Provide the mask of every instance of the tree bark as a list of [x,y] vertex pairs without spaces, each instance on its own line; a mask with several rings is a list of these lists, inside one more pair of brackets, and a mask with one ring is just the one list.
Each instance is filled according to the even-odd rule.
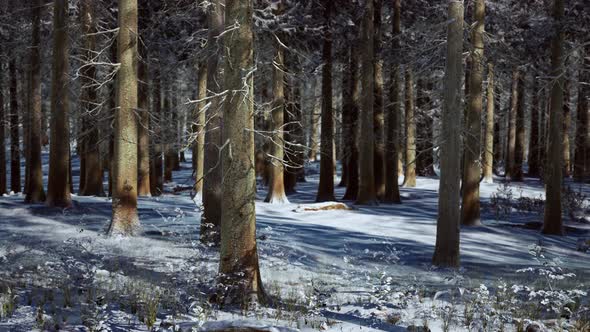
[[507,148],[506,152],[505,173],[505,178],[510,179],[514,176],[515,156],[516,134],[517,109],[518,101],[518,85],[520,78],[520,72],[518,69],[514,69],[512,77],[512,83],[510,101],[510,105],[508,121],[508,127]]
[[27,203],[37,203],[45,201],[45,194],[43,186],[43,178],[41,154],[41,80],[40,53],[40,32],[41,10],[41,0],[34,0],[32,6],[32,37],[30,82],[31,86],[30,112],[29,141],[29,184],[25,201]]
[[564,79],[563,96],[563,157],[563,174],[565,178],[569,178],[571,175],[571,163],[570,140],[569,135],[571,123],[570,93],[570,84],[568,79]]
[[[149,84],[148,49],[142,41],[138,47],[139,54],[138,67],[138,111],[139,115],[138,134],[138,196],[151,196],[150,183],[150,139],[149,135],[150,121],[149,98]],[[147,1],[140,8],[140,17],[138,22],[140,35],[144,35],[148,18]]]
[[256,237],[255,197],[256,187],[254,159],[253,112],[253,76],[254,64],[253,57],[252,4],[251,0],[226,0],[226,31],[229,31],[236,22],[239,28],[233,30],[226,36],[225,46],[227,50],[224,74],[225,78],[225,89],[229,91],[232,98],[227,98],[224,107],[224,118],[223,137],[227,138],[229,146],[222,151],[224,178],[222,189],[221,242],[219,271],[225,293],[225,302],[241,304],[263,299],[263,291],[258,260]]
[[[433,159],[432,155],[433,151],[433,121],[430,114],[431,102],[430,94],[432,91],[432,86],[431,79],[427,78],[420,78],[417,83],[416,106],[416,127],[417,131],[416,150],[416,173],[421,176],[430,176],[434,175],[433,163]],[[428,80],[428,84],[424,82]]]
[[47,206],[63,207],[71,207],[70,153],[69,130],[68,67],[68,39],[67,35],[68,27],[68,0],[55,0],[54,12],[53,59],[52,96],[50,154],[47,198],[46,202]]
[[196,141],[194,145],[193,154],[195,178],[195,184],[194,188],[195,198],[202,201],[204,166],[205,140],[205,134],[206,116],[205,105],[208,103],[204,100],[207,96],[207,65],[204,61],[199,63],[198,74],[198,100],[203,100],[195,106],[196,114],[192,117],[196,123],[195,129],[196,135]]
[[324,18],[327,28],[323,46],[322,89],[322,102],[321,125],[321,142],[320,177],[318,191],[316,198],[316,202],[331,201],[335,201],[334,190],[334,169],[335,165],[334,160],[334,117],[332,101],[332,44],[331,21],[332,1],[326,0],[325,6]]
[[484,168],[483,172],[484,182],[489,183],[493,183],[493,172],[495,164],[495,145],[496,129],[497,125],[495,121],[495,108],[494,110],[495,102],[494,79],[494,67],[492,63],[488,63],[487,90],[486,105],[486,125],[485,129],[484,154]]
[[544,211],[544,221],[542,233],[546,234],[563,235],[562,211],[561,202],[562,166],[563,140],[562,132],[563,123],[562,116],[564,104],[564,76],[563,42],[565,37],[563,28],[564,6],[563,0],[554,0],[553,13],[552,12],[554,33],[551,44],[551,76],[553,80],[551,83],[551,107],[548,120],[549,122],[548,145],[546,169],[544,173],[546,196]]
[[[588,82],[590,82],[590,74],[588,71],[580,70],[579,77],[577,110],[577,123],[575,143],[575,148],[574,179],[578,182],[588,182],[590,179],[590,106],[589,100],[590,96],[590,88]],[[584,56],[584,63],[583,68],[590,68],[590,45],[586,44]],[[584,85],[580,82],[586,82]]]
[[412,188],[416,186],[416,121],[414,98],[414,83],[412,69],[408,68],[406,71],[405,82],[405,90],[406,94],[405,99],[405,115],[406,137],[405,151],[406,157],[406,162],[404,186]]
[[519,74],[518,84],[516,116],[516,135],[514,155],[514,166],[511,179],[513,181],[523,181],[523,162],[525,150],[525,100],[524,102],[525,94],[525,87],[524,72]]
[[361,76],[362,94],[360,124],[360,133],[362,133],[359,138],[359,191],[357,197],[356,204],[363,205],[376,205],[377,201],[374,171],[375,171],[374,162],[375,155],[374,150],[375,146],[374,123],[375,118],[373,113],[374,103],[374,78],[374,50],[374,4],[373,0],[367,0],[365,3],[365,12],[362,19],[360,45],[360,49],[363,50],[361,57]]
[[118,107],[115,112],[115,128],[113,166],[113,217],[108,231],[109,235],[134,235],[138,233],[140,226],[137,212],[138,154],[138,131],[135,111],[138,107],[138,9],[137,0],[119,0],[119,15],[118,20],[120,29],[118,36],[118,58],[120,65],[117,75],[117,103]]
[[7,183],[6,154],[6,140],[5,136],[6,134],[5,130],[6,116],[4,100],[4,87],[2,83],[4,82],[4,65],[2,60],[4,53],[0,50],[0,83],[0,103],[0,195],[6,194],[7,190]]
[[359,56],[358,47],[350,46],[348,70],[345,71],[346,79],[344,99],[343,122],[343,131],[345,146],[347,146],[348,155],[345,161],[348,163],[347,184],[345,193],[343,197],[344,200],[356,200],[359,188],[359,151],[358,147],[359,135],[358,121],[359,107],[359,102],[361,89],[359,75],[360,73],[358,61]]
[[321,117],[321,109],[320,104],[317,97],[318,84],[319,78],[315,77],[314,76],[312,84],[312,107],[310,108],[311,112],[309,148],[309,153],[308,158],[310,162],[317,162],[317,155],[319,152],[319,125]]
[[399,155],[401,151],[399,144],[400,140],[400,127],[401,101],[400,97],[401,85],[401,71],[399,63],[400,42],[401,34],[401,0],[393,0],[393,49],[397,56],[391,70],[390,89],[389,93],[390,97],[390,101],[387,108],[388,124],[387,136],[386,173],[386,192],[383,201],[389,203],[401,203],[398,180],[401,169],[400,164],[401,164]]
[[471,40],[474,48],[470,55],[471,65],[469,79],[469,89],[467,113],[465,120],[465,136],[464,155],[461,221],[462,225],[473,226],[480,225],[480,190],[479,185],[481,174],[481,119],[483,104],[483,90],[482,85],[483,81],[484,61],[484,33],[485,5],[484,0],[475,1],[474,16],[475,25],[472,31]]
[[163,122],[162,111],[161,88],[161,76],[160,63],[156,63],[154,73],[152,80],[153,84],[152,96],[154,119],[155,121],[150,124],[154,132],[154,139],[152,139],[153,149],[153,161],[150,170],[152,175],[152,179],[150,179],[151,193],[152,196],[158,196],[162,194],[164,189],[163,186],[163,175],[164,171],[163,166],[163,147],[162,128]]
[[221,111],[221,97],[216,96],[223,90],[223,79],[219,65],[219,54],[224,54],[223,47],[223,39],[218,37],[223,33],[224,24],[223,0],[215,0],[210,8],[208,20],[209,27],[208,44],[207,83],[208,97],[211,97],[209,107],[207,111],[207,121],[205,137],[205,154],[204,165],[205,173],[203,187],[203,199],[204,211],[201,222],[200,234],[202,242],[219,245],[220,241],[221,205],[222,195],[221,191],[223,177],[220,157],[222,142],[221,130],[223,121]]
[[449,23],[447,33],[447,54],[443,101],[442,128],[442,134],[444,138],[441,145],[441,168],[439,193],[444,193],[439,196],[437,228],[435,251],[433,257],[433,265],[447,267],[458,267],[460,262],[459,255],[460,233],[460,167],[461,145],[461,122],[456,120],[461,118],[463,110],[460,87],[461,86],[462,66],[461,56],[463,48],[463,1],[449,0],[448,15]]
[[285,193],[284,179],[285,155],[285,123],[284,119],[285,111],[285,70],[284,51],[278,36],[273,36],[278,40],[275,40],[275,55],[273,63],[273,98],[271,114],[271,140],[270,181],[267,195],[264,201],[273,204],[282,204],[289,203]]
[[532,91],[533,95],[531,105],[531,122],[528,155],[527,162],[528,160],[528,176],[533,177],[539,177],[539,109],[538,86],[538,80],[533,77],[533,84]]
[[382,9],[382,0],[373,0],[374,8],[374,19],[373,23],[374,35],[373,43],[374,51],[373,55],[374,71],[374,107],[373,111],[375,148],[374,149],[374,168],[375,186],[376,194],[378,199],[384,199],[386,189],[385,166],[385,141],[383,89],[384,85],[383,76],[382,46],[381,37]]
[[10,135],[11,143],[10,147],[11,161],[11,183],[10,190],[15,193],[21,192],[20,146],[19,119],[17,87],[17,83],[16,62],[14,58],[9,61],[10,83],[10,111],[9,115]]

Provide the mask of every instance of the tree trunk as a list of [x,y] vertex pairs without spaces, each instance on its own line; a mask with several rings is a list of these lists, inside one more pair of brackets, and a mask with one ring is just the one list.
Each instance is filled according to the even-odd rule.
[[103,179],[103,175],[101,166],[99,142],[99,128],[98,124],[95,120],[97,111],[95,109],[98,102],[96,87],[94,85],[96,81],[96,67],[91,63],[96,53],[96,38],[94,34],[97,30],[94,6],[94,2],[90,0],[84,0],[82,3],[82,24],[85,37],[85,55],[87,63],[83,70],[82,104],[83,118],[85,129],[83,132],[83,139],[84,143],[82,146],[85,165],[84,177],[85,175],[84,185],[81,194],[86,195],[104,196]]
[[374,149],[374,168],[375,186],[376,194],[378,199],[383,199],[385,195],[385,184],[386,180],[385,175],[385,139],[383,89],[384,85],[383,78],[383,67],[382,52],[381,33],[382,11],[382,0],[373,0],[374,10],[374,19],[373,23],[374,35],[373,43],[374,51],[373,55],[374,71],[374,107],[373,111],[375,148]]
[[546,196],[544,212],[544,221],[542,233],[546,234],[563,235],[562,211],[561,202],[562,166],[562,159],[564,146],[562,142],[563,136],[561,131],[563,126],[562,116],[564,104],[563,87],[564,89],[564,75],[563,43],[565,36],[563,28],[564,4],[563,0],[554,0],[553,15],[553,22],[554,34],[551,45],[551,76],[553,80],[551,83],[551,107],[549,115],[549,125],[547,158],[546,169],[544,173],[544,177],[546,184]]
[[514,163],[511,180],[514,181],[523,181],[523,165],[525,142],[525,100],[524,102],[525,94],[524,95],[525,88],[524,73],[520,72],[519,77],[518,84],[516,116],[516,133]]
[[225,302],[241,304],[259,300],[263,297],[263,291],[260,274],[256,241],[255,195],[256,185],[254,164],[253,105],[253,72],[254,66],[253,55],[252,6],[251,0],[226,0],[227,32],[237,23],[239,28],[232,31],[227,35],[225,45],[227,51],[224,74],[225,78],[225,88],[234,98],[227,98],[224,107],[224,118],[223,137],[227,138],[229,146],[222,151],[224,178],[222,189],[221,242],[219,271],[226,297]]
[[539,104],[540,112],[540,125],[539,150],[540,170],[540,174],[541,180],[544,176],[544,171],[546,167],[547,141],[548,132],[547,128],[548,128],[547,98],[542,97],[546,95],[546,91],[543,87],[539,93],[540,99],[540,106]]
[[68,39],[67,35],[68,27],[68,0],[55,0],[54,8],[53,61],[52,94],[50,154],[47,198],[46,202],[47,206],[64,207],[71,206],[70,156],[69,125],[68,66]]
[[[112,197],[113,195],[113,174],[114,140],[114,131],[111,128],[108,143],[108,161],[107,163],[109,168],[108,179],[108,188],[109,196]],[[110,85],[109,102],[109,114],[114,120],[117,104],[117,97],[116,93],[117,89],[117,82],[113,79]],[[113,42],[109,50],[110,54],[111,62],[116,65],[117,61],[117,43]],[[113,127],[113,121],[111,121],[110,127]]]
[[405,99],[405,115],[406,137],[405,151],[406,157],[406,162],[404,186],[412,188],[416,186],[416,129],[414,99],[414,83],[412,70],[409,67],[406,71],[405,82],[405,90],[406,94]]
[[[150,183],[150,139],[149,135],[150,121],[149,103],[148,50],[145,44],[142,41],[138,47],[139,54],[138,69],[138,111],[139,115],[138,134],[138,181],[137,188],[139,196],[151,196]],[[140,9],[139,28],[140,35],[145,34],[148,17],[147,2],[142,4]]]
[[150,169],[152,175],[152,179],[150,179],[151,191],[151,196],[158,196],[162,194],[164,189],[163,186],[163,175],[164,171],[163,166],[163,147],[162,128],[163,122],[162,111],[161,88],[161,78],[160,63],[154,65],[155,69],[152,81],[154,83],[152,93],[153,111],[155,123],[150,123],[151,126],[154,132],[154,139],[152,139],[153,149],[153,158],[152,165]]
[[456,120],[461,118],[463,108],[460,91],[462,71],[463,29],[463,1],[449,0],[448,15],[449,23],[447,33],[447,58],[446,62],[442,122],[442,134],[444,138],[441,144],[441,151],[440,156],[441,168],[439,193],[445,193],[439,196],[438,214],[435,251],[433,257],[433,265],[447,267],[458,267],[460,261],[459,256],[460,232],[460,167],[461,145],[461,122]]
[[[397,57],[391,71],[390,88],[390,101],[387,108],[388,124],[387,136],[386,173],[386,192],[383,201],[390,203],[401,203],[398,180],[400,171],[400,154],[401,150],[399,145],[400,139],[400,127],[401,101],[400,97],[401,85],[401,71],[399,63],[399,53],[401,50],[400,44],[401,32],[401,0],[393,0],[393,49]],[[364,62],[373,60],[363,58]]]
[[161,123],[162,129],[162,138],[164,143],[163,147],[164,157],[164,182],[172,182],[173,178],[174,161],[175,157],[175,152],[173,146],[172,139],[172,131],[171,127],[174,122],[173,111],[174,113],[173,107],[170,101],[170,93],[168,90],[164,90],[164,107],[162,117],[162,119],[165,119],[165,122]]
[[285,123],[284,119],[285,111],[285,80],[284,51],[278,36],[273,36],[278,40],[275,40],[275,55],[273,63],[273,98],[271,114],[271,150],[270,171],[271,173],[268,191],[265,201],[272,204],[284,204],[289,202],[286,196],[284,183],[285,143]]
[[316,198],[316,202],[331,201],[335,201],[334,190],[334,136],[334,118],[332,100],[332,52],[331,17],[331,13],[332,1],[325,1],[325,10],[324,17],[327,28],[323,46],[322,89],[321,137],[321,142],[320,177],[318,191]]
[[484,30],[485,8],[484,0],[475,1],[474,16],[475,25],[472,31],[471,40],[474,48],[470,55],[471,65],[469,80],[469,89],[467,113],[465,119],[465,132],[466,138],[464,148],[464,166],[462,196],[461,222],[463,225],[472,226],[480,225],[480,190],[479,185],[481,174],[481,119],[483,104],[483,90],[482,85],[483,81],[484,61]]
[[495,110],[494,108],[495,104],[494,81],[494,68],[492,63],[488,63],[487,90],[486,105],[486,125],[485,130],[484,153],[483,172],[484,182],[489,183],[493,183],[493,172],[495,164],[495,152],[494,147],[497,142],[495,141],[497,124],[495,121]]
[[313,95],[312,99],[310,131],[309,148],[309,153],[308,158],[310,162],[317,162],[317,155],[319,152],[319,125],[321,117],[321,107],[319,107],[320,103],[318,101],[317,92],[318,88],[318,84],[319,78],[315,77],[314,76],[312,84],[311,82],[312,88],[311,90]]
[[19,120],[17,88],[17,83],[16,62],[14,58],[9,61],[10,83],[10,112],[9,116],[10,132],[11,143],[10,147],[11,159],[11,191],[17,193],[21,191],[20,155]]
[[[430,79],[419,78],[417,84],[416,107],[417,114],[415,114],[416,120],[417,137],[416,148],[416,173],[421,176],[430,176],[434,175],[433,163],[433,159],[432,155],[433,151],[433,121],[429,111],[432,105],[431,104],[430,94],[432,91],[432,84]],[[428,79],[428,83],[424,82]]]
[[[578,182],[582,181],[587,182],[590,180],[590,107],[589,101],[590,95],[590,88],[588,84],[590,81],[590,74],[588,71],[580,70],[579,77],[577,110],[577,123],[575,143],[575,148],[574,179]],[[590,45],[585,45],[584,62],[583,68],[590,68]],[[586,82],[586,84],[582,84],[581,82]]]
[[[6,153],[5,122],[6,118],[5,114],[4,93],[4,87],[2,83],[0,83],[0,196],[7,193],[7,180],[6,157]],[[4,71],[0,69],[0,82],[4,82]],[[0,68],[3,68],[3,64],[2,57],[4,53],[0,51]]]
[[[26,197],[24,202],[31,203],[37,203],[45,201],[45,194],[43,186],[43,178],[41,154],[41,83],[40,50],[40,38],[41,4],[41,0],[34,0],[32,5],[32,36],[31,59],[31,73],[30,77],[31,91],[31,99],[29,135],[29,162],[29,184]],[[1,148],[4,149],[4,144]]]
[[363,205],[376,205],[377,203],[374,170],[375,147],[374,122],[375,118],[373,112],[375,94],[373,93],[374,89],[374,50],[374,4],[373,0],[367,0],[365,4],[365,12],[362,19],[360,45],[360,49],[363,50],[361,62],[362,108],[360,120],[360,133],[362,133],[359,138],[359,189],[356,204]]
[[563,174],[565,178],[569,178],[571,174],[570,142],[569,135],[571,123],[570,93],[570,84],[568,79],[564,79],[563,96],[563,133],[562,131],[563,139]]
[[138,131],[135,111],[138,107],[138,77],[137,73],[138,57],[138,9],[137,0],[119,0],[119,11],[118,58],[120,65],[117,75],[117,108],[115,114],[115,128],[113,166],[113,217],[108,231],[109,235],[134,235],[138,233],[140,226],[137,212],[138,154]]
[[350,46],[349,57],[349,63],[345,82],[345,86],[343,118],[343,137],[345,146],[347,146],[348,155],[345,160],[348,163],[347,184],[345,193],[343,197],[344,200],[356,200],[359,188],[359,168],[358,157],[359,151],[358,147],[359,135],[358,121],[360,93],[361,89],[359,75],[360,73],[358,61],[359,56],[358,47]]
[[531,118],[529,148],[527,162],[528,160],[528,176],[533,177],[539,177],[539,109],[538,86],[537,79],[533,77],[533,84],[532,91],[533,95],[531,105]]
[[508,123],[508,127],[507,148],[506,152],[505,173],[505,177],[510,180],[514,175],[515,159],[516,131],[517,112],[518,98],[518,85],[520,78],[520,73],[518,69],[513,70],[512,83],[510,101],[510,105]]
[[195,183],[194,190],[196,199],[202,200],[204,168],[205,138],[205,132],[206,116],[205,107],[207,103],[204,99],[207,97],[207,63],[204,61],[199,63],[198,76],[198,100],[204,100],[196,104],[195,108],[196,112],[192,120],[196,122],[195,130],[196,134],[196,141],[194,145],[193,154],[195,178]]
[[214,97],[223,91],[223,79],[219,65],[220,59],[218,54],[227,54],[223,50],[223,39],[218,37],[223,33],[224,25],[223,0],[215,0],[210,8],[208,20],[209,24],[208,46],[207,83],[208,97],[212,97],[207,112],[207,121],[205,137],[205,154],[204,165],[205,173],[203,187],[203,198],[204,212],[202,216],[200,231],[201,242],[219,245],[220,241],[221,205],[222,195],[221,191],[223,177],[220,157],[222,142],[221,130],[223,121],[221,111],[221,97]]

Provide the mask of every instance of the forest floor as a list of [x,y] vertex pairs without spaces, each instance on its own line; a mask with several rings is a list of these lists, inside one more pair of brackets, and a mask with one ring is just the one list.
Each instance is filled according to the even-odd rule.
[[[551,330],[590,331],[589,299],[587,292],[590,288],[590,224],[588,214],[590,186],[568,183],[565,236],[542,236],[539,229],[543,213],[543,185],[538,179],[527,179],[522,183],[502,184],[500,178],[493,184],[481,183],[482,226],[461,229],[461,268],[457,270],[436,269],[430,264],[435,242],[438,193],[438,178],[418,177],[417,188],[401,188],[403,204],[362,207],[345,202],[350,209],[322,210],[314,202],[318,183],[317,164],[308,165],[306,183],[297,183],[297,193],[289,196],[289,204],[279,205],[262,203],[267,189],[259,186],[256,205],[258,245],[262,278],[270,301],[267,305],[230,310],[211,303],[209,295],[214,286],[218,263],[217,250],[200,244],[198,236],[201,206],[190,198],[190,191],[175,191],[174,188],[192,185],[190,163],[184,163],[161,197],[139,198],[139,214],[143,228],[143,235],[133,238],[111,238],[104,236],[111,214],[111,199],[104,197],[73,197],[74,206],[67,209],[51,209],[41,205],[25,205],[21,194],[0,196],[0,331],[63,330],[123,331],[217,330],[230,324],[280,331],[291,329],[341,331],[422,331],[426,326],[433,331],[513,331],[535,321]],[[73,160],[74,184],[78,183],[78,161]],[[342,197],[345,188],[337,187],[337,197]]]

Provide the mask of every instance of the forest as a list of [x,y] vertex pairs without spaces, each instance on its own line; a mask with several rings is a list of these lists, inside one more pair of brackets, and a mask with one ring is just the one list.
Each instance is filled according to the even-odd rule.
[[231,332],[359,331],[590,332],[590,2],[583,0],[0,0],[0,331],[172,331]]

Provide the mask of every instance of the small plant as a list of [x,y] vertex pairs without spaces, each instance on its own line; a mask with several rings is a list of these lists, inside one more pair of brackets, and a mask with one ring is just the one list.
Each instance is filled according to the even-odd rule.
[[496,218],[496,220],[509,220],[512,211],[513,199],[513,192],[512,188],[508,182],[505,182],[498,186],[497,192],[493,193],[491,196],[490,202]]
[[562,189],[562,208],[572,221],[576,221],[579,214],[583,213],[588,206],[588,201],[589,197],[582,192],[582,187],[580,186],[577,191],[572,189],[571,186],[564,186]]

